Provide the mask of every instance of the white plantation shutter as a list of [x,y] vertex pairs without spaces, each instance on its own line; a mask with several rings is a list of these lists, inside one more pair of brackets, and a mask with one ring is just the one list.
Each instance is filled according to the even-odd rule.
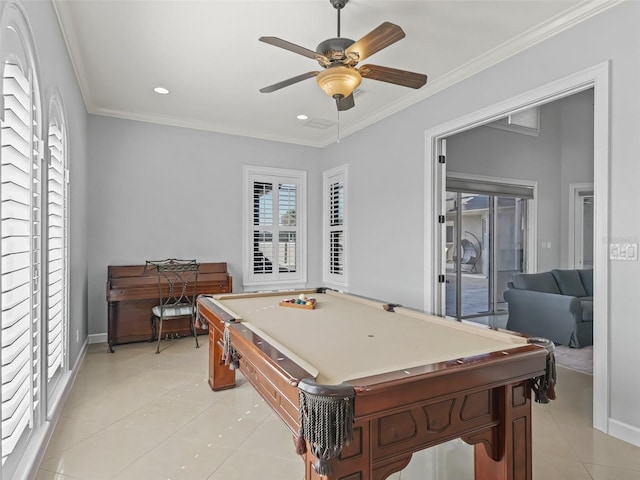
[[280,272],[295,273],[297,270],[297,201],[298,189],[296,184],[278,183],[278,200],[277,202],[279,214],[278,235],[278,264]]
[[344,240],[343,222],[344,218],[344,181],[336,181],[330,185],[329,192],[329,224],[330,228],[329,249],[329,273],[337,275],[342,275],[344,270],[344,252],[343,248]]
[[272,259],[274,259],[273,236],[274,227],[273,216],[274,209],[273,190],[273,186],[272,182],[267,182],[257,181],[252,183],[253,199],[253,242],[252,259],[253,273],[256,275],[265,275],[273,273],[273,268]]
[[40,260],[40,172],[38,167],[40,142],[36,136],[37,126],[35,122],[32,82],[17,64],[5,64],[2,82],[4,107],[1,128],[0,212],[1,216],[0,228],[2,240],[0,273],[2,289],[0,298],[1,314],[1,377],[2,381],[1,400],[2,464],[7,459],[24,433],[33,426],[35,411],[38,405],[41,367],[39,363],[40,283],[39,272]]
[[346,166],[341,166],[324,173],[323,179],[324,199],[324,273],[324,281],[342,285],[346,285],[346,227],[345,194],[347,173]]
[[48,264],[47,297],[47,380],[51,381],[54,376],[62,370],[63,362],[65,355],[65,338],[67,314],[67,279],[66,262],[67,252],[66,231],[67,219],[66,196],[65,145],[63,127],[59,119],[52,118],[49,125],[48,139],[49,159],[47,182],[47,260]]
[[277,279],[286,274],[296,273],[297,262],[297,200],[298,190],[297,185],[290,183],[284,183],[276,179],[271,182],[262,180],[252,182],[253,210],[253,230],[252,269],[255,276],[268,276],[273,279]]
[[306,177],[305,172],[255,167],[245,167],[245,187],[248,204],[245,210],[249,220],[247,246],[248,255],[245,267],[245,286],[276,284],[292,286],[296,283],[304,282],[306,277],[303,254],[304,248],[304,193]]

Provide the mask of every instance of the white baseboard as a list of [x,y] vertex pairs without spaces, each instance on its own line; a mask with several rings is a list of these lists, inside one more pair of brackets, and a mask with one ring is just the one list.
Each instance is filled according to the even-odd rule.
[[90,334],[88,337],[88,343],[90,344],[101,343],[105,343],[108,341],[108,337],[106,332],[104,333],[94,334]]
[[609,419],[609,434],[612,436],[640,447],[640,428],[611,419]]

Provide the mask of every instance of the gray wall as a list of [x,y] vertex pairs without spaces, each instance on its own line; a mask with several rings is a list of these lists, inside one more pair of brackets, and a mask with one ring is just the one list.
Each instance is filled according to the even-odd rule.
[[[568,221],[569,183],[593,183],[593,90],[591,89],[542,106],[540,110],[540,131],[538,137],[487,127],[479,127],[447,138],[447,169],[452,172],[472,174],[538,182],[537,215],[537,271],[543,271],[568,266]],[[541,249],[542,242],[551,242],[552,248]]]
[[561,196],[560,200],[561,214],[561,237],[560,242],[561,252],[561,268],[567,268],[569,264],[569,205],[571,200],[569,185],[579,183],[593,183],[594,174],[593,167],[593,123],[594,119],[593,98],[593,91],[589,90],[580,94],[574,95],[562,100],[560,131],[562,136],[561,147],[561,173],[560,177],[561,183]]
[[325,148],[323,152],[325,168],[330,168],[345,163],[349,164],[348,192],[349,276],[349,291],[358,294],[401,304],[405,306],[419,308],[423,306],[424,286],[424,129],[398,115],[373,125],[366,130]]
[[[394,300],[403,296],[409,305],[421,306],[423,281],[422,251],[424,216],[420,207],[424,204],[424,131],[433,128],[603,62],[610,61],[610,165],[609,232],[598,232],[610,239],[640,240],[640,216],[628,213],[637,211],[640,147],[640,37],[637,33],[637,20],[640,16],[640,2],[626,2],[498,64],[374,125],[324,149],[326,164],[335,165],[348,161],[352,165],[353,193],[358,199],[350,204],[350,217],[358,223],[352,226],[352,238],[359,248],[351,250],[352,288],[362,293]],[[610,262],[609,306],[610,338],[610,418],[629,432],[640,427],[640,410],[635,406],[640,394],[640,379],[634,370],[639,360],[636,342],[640,335],[640,324],[637,320],[638,279],[640,275],[640,262]],[[379,235],[360,219],[367,218],[391,219],[391,228],[379,221],[377,228],[386,232]],[[380,264],[378,258],[395,244],[396,257],[385,255]],[[366,189],[365,184],[386,185],[384,190]],[[428,215],[427,221],[435,221]]]
[[175,258],[196,258],[201,262],[226,261],[234,282],[234,291],[242,291],[242,212],[243,164],[307,170],[308,204],[308,285],[319,285],[321,280],[321,257],[315,253],[321,250],[321,196],[322,173],[319,162],[321,152],[317,149],[182,128],[89,115],[89,134],[91,153],[88,182],[90,192],[89,247],[89,332],[96,335],[106,332],[106,311],[105,289],[108,265],[142,264],[146,259]]
[[87,113],[56,17],[50,1],[26,1],[20,3],[24,10],[31,28],[39,65],[38,77],[42,94],[44,118],[47,118],[48,101],[53,89],[58,90],[65,106],[69,142],[68,146],[70,177],[69,195],[70,287],[69,348],[70,363],[73,367],[87,337],[87,237],[88,194],[87,187]]

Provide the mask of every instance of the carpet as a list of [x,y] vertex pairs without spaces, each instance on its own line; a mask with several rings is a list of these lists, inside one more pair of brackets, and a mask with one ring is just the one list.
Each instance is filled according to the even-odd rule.
[[556,364],[562,367],[591,375],[593,374],[593,347],[591,346],[580,348],[571,348],[561,345],[556,345],[555,356]]

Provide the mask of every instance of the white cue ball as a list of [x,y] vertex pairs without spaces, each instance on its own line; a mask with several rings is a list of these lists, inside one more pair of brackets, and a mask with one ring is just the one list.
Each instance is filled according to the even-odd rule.
[[303,293],[301,294],[300,294],[298,298],[301,300],[305,300],[306,299],[306,295]]

